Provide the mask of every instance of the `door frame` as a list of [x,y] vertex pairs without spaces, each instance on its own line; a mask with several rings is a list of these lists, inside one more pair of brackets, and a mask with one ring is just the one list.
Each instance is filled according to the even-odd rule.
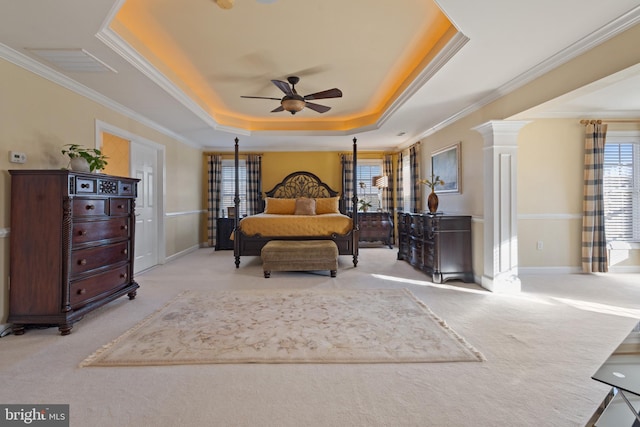
[[[165,190],[166,186],[166,175],[165,146],[105,122],[96,119],[95,124],[95,134],[96,148],[102,148],[102,132],[111,134],[129,141],[131,145],[138,144],[155,150],[158,169],[154,175],[155,179],[154,185],[156,190],[157,200],[155,207],[155,214],[157,219],[156,226],[158,249],[158,264],[166,264],[165,220],[166,204]],[[131,169],[131,164],[128,168]]]

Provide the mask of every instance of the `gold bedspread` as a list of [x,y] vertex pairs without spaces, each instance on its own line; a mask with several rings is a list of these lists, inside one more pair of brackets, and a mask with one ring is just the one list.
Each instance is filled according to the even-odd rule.
[[265,236],[325,236],[333,234],[331,233],[345,234],[351,231],[353,226],[352,220],[350,217],[340,214],[300,215],[267,214],[261,213],[260,214],[249,216],[242,219],[239,226],[240,230],[246,235],[252,236],[258,234]]

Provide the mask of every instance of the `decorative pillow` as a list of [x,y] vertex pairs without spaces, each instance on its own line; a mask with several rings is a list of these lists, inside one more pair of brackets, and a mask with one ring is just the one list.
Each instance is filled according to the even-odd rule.
[[315,199],[316,203],[316,214],[340,213],[339,208],[339,198],[337,195],[336,197],[318,198]]
[[295,213],[296,207],[296,199],[290,198],[273,198],[267,197],[265,201],[265,209],[264,213],[269,214],[284,214],[291,215]]
[[295,215],[316,215],[316,200],[311,198],[299,198],[295,200]]

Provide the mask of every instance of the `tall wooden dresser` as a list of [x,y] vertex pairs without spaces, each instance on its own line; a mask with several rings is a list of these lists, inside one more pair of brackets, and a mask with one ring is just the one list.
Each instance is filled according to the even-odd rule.
[[399,243],[398,260],[404,260],[429,275],[434,283],[442,283],[451,279],[461,280],[467,282],[474,282],[471,249],[471,216],[464,216],[400,213],[398,217],[398,227]]
[[12,323],[14,335],[24,334],[25,325],[36,324],[57,325],[62,335],[69,334],[74,323],[90,311],[126,294],[133,300],[139,286],[133,279],[135,208],[138,179],[111,176],[102,174],[82,173],[63,170],[11,170],[11,203],[9,313],[8,322]]

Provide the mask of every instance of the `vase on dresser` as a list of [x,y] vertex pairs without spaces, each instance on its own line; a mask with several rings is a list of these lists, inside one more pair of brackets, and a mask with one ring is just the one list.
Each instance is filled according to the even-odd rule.
[[439,202],[439,200],[437,194],[436,194],[434,189],[433,188],[430,194],[429,194],[427,202],[428,202],[428,208],[430,213],[436,213],[438,208]]

